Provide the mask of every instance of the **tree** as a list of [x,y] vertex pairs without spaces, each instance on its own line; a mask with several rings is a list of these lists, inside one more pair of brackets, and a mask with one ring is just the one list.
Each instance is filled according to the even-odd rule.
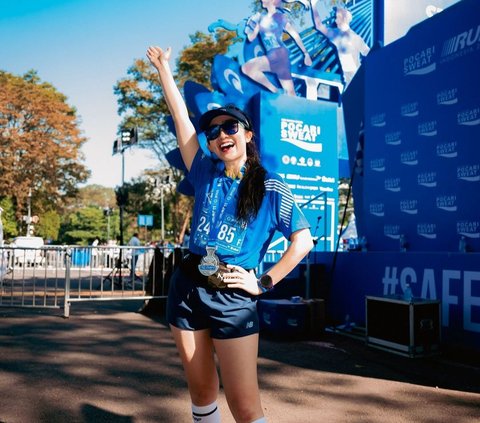
[[59,232],[61,224],[61,216],[55,211],[51,210],[42,214],[42,216],[39,220],[38,224],[35,225],[35,235],[54,242],[58,240]]
[[0,70],[0,198],[9,196],[13,200],[17,219],[21,218],[25,211],[29,190],[32,189],[32,207],[37,215],[60,205],[65,198],[72,197],[77,193],[77,183],[86,181],[89,175],[88,169],[82,164],[83,156],[80,150],[86,139],[81,134],[76,110],[67,104],[67,98],[48,83],[41,82],[35,71],[31,71],[20,77]]
[[62,223],[60,231],[62,241],[67,244],[89,245],[94,239],[106,239],[106,224],[102,209],[98,207],[84,207],[70,214],[64,223]]
[[[58,238],[51,238],[44,235],[44,238],[50,238],[62,244],[69,244],[78,242],[84,244],[88,244],[96,238],[103,241],[107,241],[107,238],[114,239],[119,235],[119,212],[115,202],[115,196],[113,188],[109,188],[98,185],[88,185],[80,188],[76,197],[71,199],[67,202],[60,226]],[[41,214],[38,231],[45,218]]]

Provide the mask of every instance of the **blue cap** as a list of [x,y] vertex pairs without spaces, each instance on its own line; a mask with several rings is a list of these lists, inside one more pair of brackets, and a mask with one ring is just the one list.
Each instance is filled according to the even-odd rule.
[[199,126],[202,131],[204,131],[209,127],[210,123],[214,118],[218,116],[227,115],[235,118],[244,125],[245,129],[250,130],[252,129],[252,123],[248,115],[239,108],[232,104],[230,104],[214,109],[210,110],[206,112],[200,117],[199,122]]

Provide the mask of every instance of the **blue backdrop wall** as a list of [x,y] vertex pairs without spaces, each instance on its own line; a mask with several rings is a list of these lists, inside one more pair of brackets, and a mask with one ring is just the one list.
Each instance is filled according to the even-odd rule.
[[474,69],[480,61],[480,28],[479,24],[480,2],[467,1],[459,3],[413,28],[405,37],[390,45],[371,54],[366,62],[365,73],[365,138],[364,153],[363,210],[356,210],[357,218],[364,221],[364,232],[371,251],[398,250],[400,240],[411,251],[457,251],[462,236],[469,250],[480,251],[480,144],[480,101],[478,76]]
[[[355,321],[365,323],[365,295],[401,295],[409,282],[415,297],[437,300],[441,302],[444,342],[480,349],[480,143],[480,86],[476,69],[480,60],[480,3],[476,0],[463,0],[413,28],[405,37],[370,54],[345,93],[344,100],[347,137],[353,179],[353,190],[358,233],[367,237],[367,252],[319,254],[314,260],[325,265],[331,278],[314,282],[327,285],[328,310],[332,319],[342,322],[347,314]],[[364,122],[364,137],[359,137]]]

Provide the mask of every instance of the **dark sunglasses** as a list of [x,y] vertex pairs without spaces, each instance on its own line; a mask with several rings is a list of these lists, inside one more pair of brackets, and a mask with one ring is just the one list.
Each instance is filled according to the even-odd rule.
[[233,135],[237,133],[239,128],[241,124],[238,120],[228,120],[218,125],[213,125],[207,128],[204,132],[208,141],[212,141],[216,139],[220,136],[220,132],[223,131],[227,135]]

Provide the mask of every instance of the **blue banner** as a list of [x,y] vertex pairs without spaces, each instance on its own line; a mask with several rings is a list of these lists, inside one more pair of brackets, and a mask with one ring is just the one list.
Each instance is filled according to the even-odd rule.
[[312,234],[320,240],[317,246],[318,251],[332,251],[336,246],[338,217],[338,170],[337,147],[337,104],[325,101],[313,101],[302,98],[273,94],[262,92],[255,98],[256,104],[257,122],[261,123],[257,130],[262,161],[266,168],[281,175],[290,188],[297,202],[311,225]]

